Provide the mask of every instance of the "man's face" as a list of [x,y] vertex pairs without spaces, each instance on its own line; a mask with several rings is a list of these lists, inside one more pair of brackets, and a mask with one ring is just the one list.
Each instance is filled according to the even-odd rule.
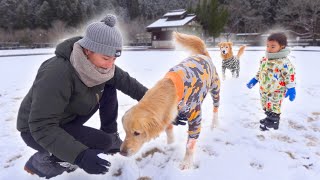
[[89,61],[97,67],[107,69],[112,68],[113,64],[115,63],[116,57],[108,56],[101,54],[92,52],[92,51],[87,50],[86,53],[89,60]]

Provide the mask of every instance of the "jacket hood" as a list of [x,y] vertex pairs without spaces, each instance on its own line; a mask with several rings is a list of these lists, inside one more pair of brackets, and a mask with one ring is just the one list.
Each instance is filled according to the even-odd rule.
[[55,52],[55,53],[57,57],[61,57],[65,59],[70,59],[71,52],[73,51],[73,46],[75,42],[76,42],[83,38],[79,36],[77,37],[75,37],[68,39],[57,45]]

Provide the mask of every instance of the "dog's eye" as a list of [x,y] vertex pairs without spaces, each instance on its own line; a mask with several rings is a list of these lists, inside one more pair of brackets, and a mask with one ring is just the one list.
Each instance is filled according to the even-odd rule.
[[134,134],[135,136],[139,136],[140,134],[140,133],[135,131]]

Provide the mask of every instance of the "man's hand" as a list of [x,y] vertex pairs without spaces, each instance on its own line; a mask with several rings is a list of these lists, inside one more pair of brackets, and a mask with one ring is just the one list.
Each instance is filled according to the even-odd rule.
[[102,150],[92,149],[86,149],[85,151],[81,152],[78,156],[75,161],[76,166],[77,165],[85,171],[90,174],[105,174],[107,171],[108,173],[108,167],[110,167],[111,163],[106,160],[99,158],[97,155],[104,152]]

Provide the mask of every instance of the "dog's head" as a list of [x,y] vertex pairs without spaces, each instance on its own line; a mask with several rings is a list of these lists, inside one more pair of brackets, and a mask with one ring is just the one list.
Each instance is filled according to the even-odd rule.
[[227,59],[233,56],[232,47],[233,43],[231,42],[220,42],[218,45],[218,46],[220,49],[221,55],[223,59]]
[[129,156],[133,155],[139,151],[139,150],[145,142],[147,142],[156,137],[164,130],[163,125],[159,123],[159,121],[150,113],[146,110],[145,109],[134,106],[126,112],[122,119],[123,127],[125,131],[126,135],[125,139],[121,146],[120,150],[120,154],[124,156]]

